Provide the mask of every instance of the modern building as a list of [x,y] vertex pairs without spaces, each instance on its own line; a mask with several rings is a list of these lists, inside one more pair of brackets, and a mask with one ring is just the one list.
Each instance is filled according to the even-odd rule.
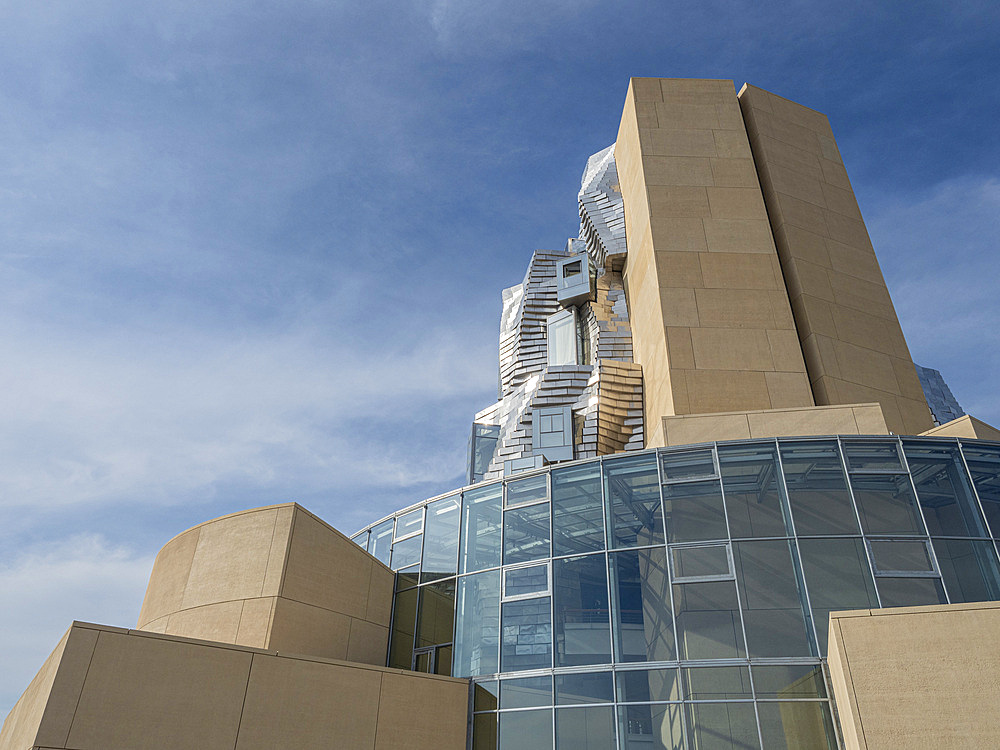
[[720,80],[631,79],[616,142],[588,160],[579,193],[580,231],[562,250],[534,252],[522,283],[502,291],[498,400],[474,416],[465,487],[409,506],[347,538],[294,503],[251,510],[207,522],[172,539],[158,554],[136,630],[75,622],[10,714],[0,735],[0,750],[158,748],[411,748],[505,750],[1000,747],[1000,431],[963,413],[937,372],[914,367],[826,116],[760,89]]

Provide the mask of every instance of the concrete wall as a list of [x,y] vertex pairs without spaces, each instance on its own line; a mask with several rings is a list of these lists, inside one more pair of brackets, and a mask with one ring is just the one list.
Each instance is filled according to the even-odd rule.
[[363,750],[461,750],[465,749],[469,681],[328,660],[290,656],[275,652],[80,623],[75,623],[6,720],[0,735],[0,750],[25,750],[34,747],[56,750],[202,750],[206,748],[234,748],[238,750],[302,749],[339,747]]
[[380,665],[385,664],[394,574],[332,527],[293,503],[235,513],[194,527],[167,542],[156,558],[137,626],[152,632]]
[[1000,603],[944,605],[830,613],[829,666],[846,748],[856,750],[992,748],[1000,745]]
[[787,436],[853,434],[862,435],[889,434],[879,403],[867,404],[711,414],[668,417],[662,419],[665,445],[682,445],[720,440],[733,440]]
[[814,402],[743,121],[732,80],[631,79],[618,135],[615,154],[624,202],[628,253],[624,275],[632,324],[634,360],[643,367],[647,446],[663,445],[662,416],[813,406]]
[[747,84],[738,95],[742,111],[805,358],[817,405],[880,402],[890,431],[903,434],[918,434],[934,424],[833,134],[825,115]]
[[921,434],[926,436],[949,437],[956,437],[996,441],[1000,441],[1000,431],[988,424],[969,415],[966,415],[928,430]]

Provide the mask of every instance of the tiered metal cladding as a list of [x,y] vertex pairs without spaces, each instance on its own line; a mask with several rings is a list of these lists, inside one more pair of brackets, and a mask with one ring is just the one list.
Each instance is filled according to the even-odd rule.
[[468,476],[472,482],[507,475],[555,462],[641,449],[643,442],[641,368],[632,362],[631,332],[621,272],[625,249],[622,199],[618,188],[612,146],[589,159],[580,194],[581,238],[568,240],[566,251],[535,251],[522,284],[504,290],[500,334],[499,401],[477,414],[470,442]]
[[580,461],[458,491],[401,512],[361,532],[355,540],[397,571],[389,665],[475,678],[474,747],[509,750],[641,748],[837,748],[825,668],[829,611],[1000,599],[1000,578],[996,542],[1000,535],[1000,445],[978,440],[887,437],[760,440],[690,446]]
[[934,369],[915,365],[918,378],[936,424],[941,425],[965,415],[965,413],[939,371]]

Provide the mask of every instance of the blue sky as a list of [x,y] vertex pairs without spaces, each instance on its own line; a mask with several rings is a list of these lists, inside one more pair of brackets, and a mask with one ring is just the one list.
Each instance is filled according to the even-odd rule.
[[126,626],[134,624],[154,554],[169,537],[203,520],[247,507],[296,500],[349,533],[392,510],[461,484],[470,418],[495,397],[499,289],[519,281],[533,248],[560,248],[577,230],[576,193],[586,157],[614,141],[629,76],[729,78],[757,85],[824,112],[831,120],[915,360],[941,370],[963,407],[988,422],[1000,424],[997,246],[1000,210],[1000,11],[994,2],[691,3],[492,0],[217,2],[92,0],[0,1],[0,611],[0,714],[6,713],[73,618]]

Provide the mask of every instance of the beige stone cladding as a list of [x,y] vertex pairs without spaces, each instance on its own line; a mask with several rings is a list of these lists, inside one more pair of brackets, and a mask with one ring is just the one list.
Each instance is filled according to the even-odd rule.
[[362,750],[464,750],[466,742],[469,681],[332,660],[286,655],[276,652],[75,622],[9,715],[0,732],[0,750],[56,749],[89,750],[201,750],[205,748],[234,748],[238,750],[346,748]]
[[891,432],[917,435],[934,425],[919,380],[828,120],[825,115],[752,86],[744,85],[739,98],[810,378],[817,405],[880,401]]
[[624,274],[632,323],[634,360],[643,367],[648,447],[663,444],[662,416],[814,406],[813,399],[733,82],[729,80],[636,79],[630,82],[615,151],[624,203],[628,255]]
[[921,434],[926,436],[947,437],[954,437],[996,441],[1000,441],[1000,430],[970,415],[965,415],[946,423],[935,427]]
[[941,750],[1000,747],[1000,638],[1000,603],[990,602],[838,612],[830,613],[829,665],[845,746],[849,750]]
[[862,435],[886,435],[888,431],[879,403],[814,407],[662,417],[665,445],[672,446],[715,441],[788,436],[831,435],[843,434]]
[[137,625],[141,630],[378,665],[385,664],[394,574],[339,532],[296,504],[285,504],[236,513],[194,527],[167,542],[156,558]]

